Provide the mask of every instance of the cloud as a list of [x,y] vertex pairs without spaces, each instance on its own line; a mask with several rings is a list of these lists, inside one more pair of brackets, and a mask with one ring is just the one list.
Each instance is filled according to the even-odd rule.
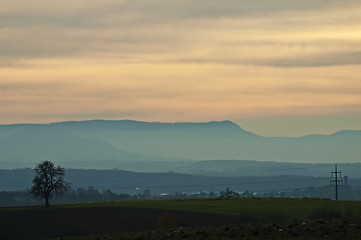
[[328,53],[316,56],[312,56],[308,58],[294,59],[283,59],[274,61],[266,65],[271,65],[279,67],[311,67],[326,66],[349,65],[361,65],[361,51],[359,52],[344,52]]
[[301,11],[317,9],[339,4],[345,6],[355,1],[349,0],[312,1],[310,0],[301,1],[289,0],[276,0],[271,2],[267,0],[257,0],[253,1],[241,0],[228,0],[224,1],[210,0],[200,0],[196,2],[189,0],[173,0],[169,1],[163,0],[125,0],[121,1],[113,0],[100,1],[102,0],[76,1],[46,2],[39,0],[33,0],[30,5],[29,2],[24,0],[18,0],[12,1],[6,0],[0,3],[1,22],[3,26],[15,26],[19,27],[26,26],[61,26],[75,28],[81,26],[98,27],[97,23],[105,23],[107,19],[117,17],[124,19],[123,16],[132,16],[134,21],[142,24],[160,22],[166,22],[178,20],[197,19],[218,18],[239,17],[257,14],[261,14],[286,11]]
[[[230,0],[226,1],[204,0],[195,2],[190,0],[178,1],[151,0],[147,1],[132,0],[124,1],[97,1],[73,1],[51,2],[35,1],[31,4],[23,1],[7,1],[7,8],[0,9],[0,57],[5,60],[1,65],[12,64],[16,61],[38,58],[77,58],[82,59],[105,58],[129,61],[146,62],[217,62],[221,64],[255,64],[275,66],[293,66],[353,64],[358,63],[358,57],[345,54],[356,50],[349,47],[350,41],[359,41],[360,35],[350,35],[361,22],[360,8],[350,6],[354,1],[289,1],[284,0],[272,1],[261,0],[257,1],[248,1]],[[344,51],[343,60],[330,62],[327,57],[335,52],[334,48],[340,48]],[[340,42],[328,48],[323,47],[331,44],[337,38]],[[314,52],[304,57],[304,51],[309,51],[308,46]],[[361,51],[360,45],[355,49]]]
[[[141,115],[144,120],[155,120],[159,117],[167,120],[212,119],[221,116],[232,119],[236,116],[248,116],[262,114],[289,113],[321,113],[331,111],[345,112],[352,111],[360,111],[360,100],[361,84],[357,77],[358,70],[349,66],[334,68],[315,68],[306,72],[301,68],[288,70],[273,68],[253,66],[245,66],[241,67],[234,65],[227,66],[207,64],[201,66],[183,65],[168,65],[150,64],[146,65],[130,64],[123,67],[106,65],[98,68],[87,67],[85,63],[84,68],[72,67],[52,67],[48,66],[48,70],[40,72],[35,68],[31,68],[20,71],[16,69],[10,69],[0,74],[0,100],[2,116],[15,116],[21,114],[26,116],[34,114],[44,115],[45,112],[52,116],[72,115],[76,116],[94,113],[122,116],[128,112],[127,118],[134,118]],[[54,62],[54,66],[61,66],[61,63]]]
[[43,1],[8,0],[0,2],[0,122],[17,119],[37,119],[66,120],[84,116],[113,117],[174,121],[179,120],[238,119],[242,117],[261,116],[276,114],[315,114],[319,112],[360,112],[360,101],[361,88],[359,79],[361,59],[361,4],[357,1],[345,0],[316,1],[264,0],[247,1],[243,0],[202,0],[198,1],[184,0],[119,0]]

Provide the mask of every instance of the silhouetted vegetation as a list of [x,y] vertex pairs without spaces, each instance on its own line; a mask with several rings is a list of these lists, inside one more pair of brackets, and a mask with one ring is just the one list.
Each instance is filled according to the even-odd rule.
[[[130,172],[116,169],[110,170],[95,170],[73,169],[66,169],[66,175],[64,179],[72,184],[74,191],[81,187],[86,189],[90,186],[94,186],[101,194],[103,190],[108,189],[112,192],[118,194],[124,193],[132,196],[137,195],[144,195],[147,199],[162,198],[197,198],[218,197],[221,191],[225,191],[226,187],[237,193],[242,197],[290,197],[303,198],[301,197],[333,198],[335,194],[334,188],[329,186],[329,178],[317,178],[306,176],[292,176],[248,177],[219,177],[199,176],[171,173],[142,173]],[[34,171],[31,169],[14,169],[12,170],[0,170],[1,191],[23,191],[32,187],[31,182],[34,176]],[[361,200],[361,188],[356,185],[361,186],[361,178],[349,178],[349,185],[339,188],[339,200]],[[54,201],[60,201],[66,197],[58,197],[51,199]],[[9,206],[2,204],[0,198],[0,206]],[[13,201],[15,206],[17,201]],[[67,191],[64,195],[69,194]]]
[[231,190],[228,188],[227,187],[225,191],[221,191],[220,193],[220,197],[223,198],[228,199],[238,197],[240,196],[240,194],[236,192]]
[[31,192],[35,197],[39,197],[45,200],[45,206],[49,208],[49,200],[54,194],[61,195],[67,188],[68,183],[64,182],[65,169],[60,167],[61,166],[55,167],[51,161],[44,161],[39,163],[34,170],[36,174],[33,180],[33,187],[31,188]]
[[[236,198],[245,199],[250,198],[257,199],[270,198],[280,198],[289,197],[293,198],[322,199],[331,199],[334,195],[334,189],[330,188],[308,188],[300,190],[281,191],[273,192],[266,192],[262,194],[257,193],[247,190],[243,192],[236,192],[230,189],[218,193],[212,192],[199,192],[191,193],[177,192],[158,195],[152,195],[150,189],[145,189],[143,192],[131,194],[123,193],[116,193],[109,189],[99,190],[92,186],[85,188],[69,189],[60,196],[56,196],[51,200],[55,204],[93,202],[119,201],[130,200],[155,199],[212,199],[216,198],[231,199]],[[23,206],[38,205],[42,203],[38,199],[34,199],[29,189],[21,191],[0,191],[0,206]],[[358,200],[361,196],[361,188],[343,187],[341,190],[341,199],[351,199]]]
[[[55,196],[52,201],[55,204],[74,203],[107,201],[111,201],[132,200],[141,198],[141,195],[132,196],[128,194],[123,193],[117,194],[108,189],[100,191],[91,186],[87,188],[70,189],[66,192],[65,192],[60,196]],[[39,199],[34,199],[32,194],[29,189],[22,191],[11,191],[13,192],[4,191],[0,192],[0,206],[23,206],[38,205],[41,203]]]

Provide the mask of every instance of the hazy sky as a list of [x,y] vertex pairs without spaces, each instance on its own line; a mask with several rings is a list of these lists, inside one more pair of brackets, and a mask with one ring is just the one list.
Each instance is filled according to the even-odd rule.
[[261,135],[298,136],[310,133],[328,133],[342,129],[361,129],[361,0],[341,0],[251,0],[74,0],[51,1],[37,0],[1,0],[0,5],[0,124],[31,122],[36,123],[69,120],[102,119],[129,119],[160,122],[231,120],[249,130]]

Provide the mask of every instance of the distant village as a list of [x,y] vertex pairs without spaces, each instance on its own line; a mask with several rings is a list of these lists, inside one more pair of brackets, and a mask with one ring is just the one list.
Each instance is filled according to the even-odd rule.
[[[60,196],[55,196],[52,200],[52,204],[91,202],[116,201],[151,199],[179,199],[202,198],[265,198],[272,197],[281,198],[285,197],[290,198],[310,198],[335,199],[335,190],[333,186],[315,187],[310,186],[306,188],[275,191],[259,192],[255,192],[251,190],[237,191],[227,188],[223,191],[217,192],[209,192],[205,191],[195,192],[169,192],[158,194],[152,194],[151,189],[146,189],[140,192],[140,189],[135,189],[134,194],[116,193],[113,192],[109,189],[99,190],[91,186],[87,188],[82,188],[72,189],[64,193]],[[11,206],[41,205],[42,201],[33,197],[29,190],[25,190],[21,191],[0,191],[0,207]],[[344,185],[339,187],[339,200],[350,200],[357,201],[361,200],[361,187],[348,185],[347,177],[343,177]]]

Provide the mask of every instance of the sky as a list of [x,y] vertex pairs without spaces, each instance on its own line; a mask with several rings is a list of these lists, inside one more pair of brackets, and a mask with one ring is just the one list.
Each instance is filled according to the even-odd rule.
[[65,0],[61,1],[27,0],[1,0],[0,5],[0,124],[25,123],[41,123],[74,120],[103,119],[130,119],[144,121],[175,122],[231,120],[248,130],[263,136],[300,136],[312,133],[328,134],[343,129],[361,129],[361,0],[298,1],[292,0],[197,0]]

